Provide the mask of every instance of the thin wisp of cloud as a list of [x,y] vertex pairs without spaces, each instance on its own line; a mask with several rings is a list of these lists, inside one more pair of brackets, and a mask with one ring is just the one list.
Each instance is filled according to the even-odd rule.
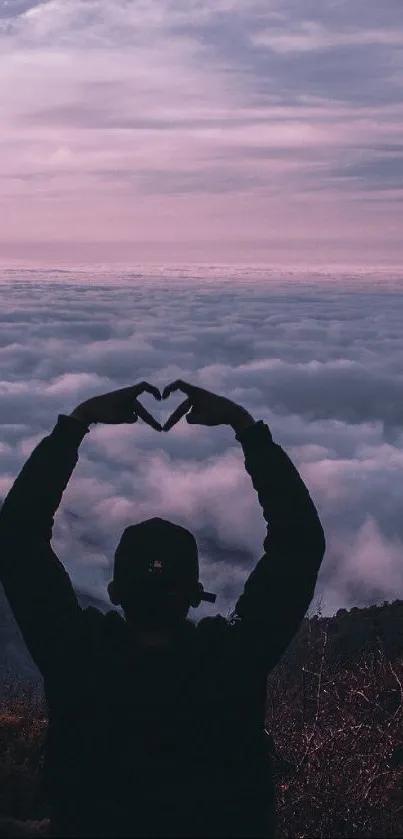
[[207,0],[203,4],[180,0],[58,0],[2,2],[0,6],[0,44],[2,49],[0,159],[2,229],[0,255],[7,259],[21,254],[48,262],[64,260],[67,247],[72,259],[124,260],[219,261],[288,260],[363,261],[398,263],[401,258],[401,204],[403,193],[402,97],[403,83],[402,35],[403,9],[399,0],[347,3],[244,0]]

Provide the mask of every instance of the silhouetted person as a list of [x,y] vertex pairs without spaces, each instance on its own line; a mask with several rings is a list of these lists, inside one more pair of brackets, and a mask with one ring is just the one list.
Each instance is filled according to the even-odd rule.
[[[266,423],[254,421],[245,409],[227,399],[179,381],[164,389],[163,397],[180,388],[188,397],[163,428],[168,431],[188,410],[187,422],[208,425],[230,424],[243,448],[246,466],[269,526],[264,545],[265,553],[249,577],[230,620],[218,616],[201,620],[197,625],[187,619],[189,607],[199,605],[202,599],[214,600],[199,582],[197,544],[189,531],[157,517],[125,529],[116,552],[113,579],[108,588],[111,603],[122,606],[124,617],[114,609],[104,615],[95,608],[81,609],[68,575],[50,546],[53,518],[78,458],[78,449],[92,422],[113,423],[135,422],[139,416],[159,431],[163,430],[135,398],[146,390],[161,398],[159,391],[146,383],[90,399],[76,408],[70,416],[60,415],[54,429],[33,451],[6,498],[0,516],[0,578],[30,653],[43,675],[49,714],[49,726],[44,774],[51,811],[51,833],[56,836],[165,837],[272,837],[274,829],[274,790],[269,753],[265,748],[264,727],[267,676],[291,642],[311,601],[325,548],[323,529],[305,485],[287,455],[273,441]],[[242,505],[232,511],[234,518],[242,517]]]

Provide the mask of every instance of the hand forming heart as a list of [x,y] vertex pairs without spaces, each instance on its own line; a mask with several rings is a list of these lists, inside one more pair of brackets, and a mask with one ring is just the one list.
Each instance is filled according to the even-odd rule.
[[[133,424],[140,418],[156,430],[161,431],[168,431],[187,413],[186,419],[189,424],[200,424],[208,426],[214,426],[222,424],[234,425],[240,421],[253,422],[253,419],[244,408],[226,398],[180,380],[176,380],[164,388],[162,396],[158,388],[144,381],[137,385],[120,389],[106,394],[91,398],[77,407],[72,415],[89,423],[94,422],[100,422],[109,424],[128,423]],[[187,397],[183,403],[175,409],[163,426],[150,414],[138,400],[138,396],[145,391],[152,394],[156,400],[167,399],[170,394],[177,390],[183,391]]]

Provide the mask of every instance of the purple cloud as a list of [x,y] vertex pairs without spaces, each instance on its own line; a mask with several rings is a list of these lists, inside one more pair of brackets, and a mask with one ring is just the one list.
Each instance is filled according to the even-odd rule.
[[0,177],[2,183],[0,209],[4,218],[0,254],[5,260],[21,255],[47,261],[88,259],[132,262],[140,251],[142,261],[249,261],[286,260],[291,249],[295,261],[401,261],[401,228],[402,40],[402,9],[399,0],[381,6],[374,0],[352,4],[278,0],[269,7],[259,0],[222,0],[197,6],[181,0],[168,10],[163,0],[129,3],[118,0],[83,0],[7,3],[0,3],[0,42],[3,72],[0,87],[2,110]]

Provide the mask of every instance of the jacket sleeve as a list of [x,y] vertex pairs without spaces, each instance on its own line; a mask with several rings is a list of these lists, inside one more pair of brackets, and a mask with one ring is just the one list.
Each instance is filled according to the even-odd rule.
[[52,432],[39,443],[26,462],[5,500],[0,513],[0,580],[31,656],[43,674],[57,661],[63,662],[78,639],[82,612],[68,575],[51,546],[51,541],[54,516],[78,459],[78,447],[88,429],[74,418],[59,414],[58,422]]
[[313,597],[319,570],[325,551],[325,537],[316,509],[298,472],[287,455],[280,446],[274,443],[268,426],[261,421],[237,434],[237,438],[241,443],[245,457],[245,465],[257,493],[264,517],[268,524],[267,535],[264,542],[264,554],[246,581],[243,592],[236,603],[233,619],[234,630],[246,643],[250,653],[262,660],[269,671],[275,666],[296,634]]

